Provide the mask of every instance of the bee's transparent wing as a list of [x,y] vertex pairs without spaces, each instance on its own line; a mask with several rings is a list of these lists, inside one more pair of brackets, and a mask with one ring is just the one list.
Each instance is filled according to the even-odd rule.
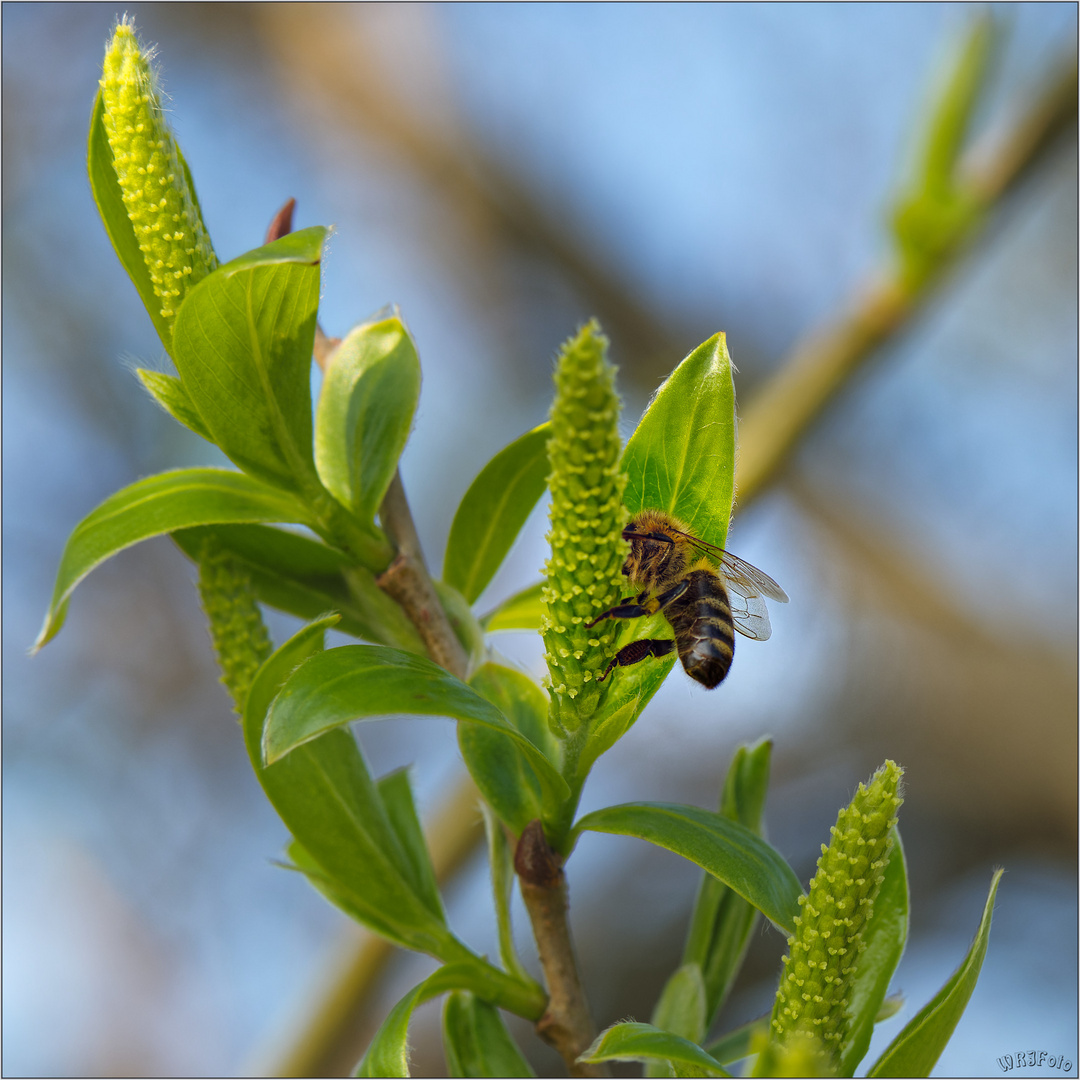
[[788,602],[788,596],[775,581],[752,565],[721,549],[717,549],[724,576],[731,590],[748,599],[752,597],[765,598],[784,603]]
[[734,626],[740,633],[754,640],[765,641],[771,636],[771,626],[764,598],[783,603],[788,602],[788,596],[772,578],[745,561],[717,546],[688,534],[683,533],[698,549],[718,559],[728,592]]
[[758,595],[744,595],[733,588],[729,590],[729,601],[734,628],[746,637],[759,641],[768,640],[771,635],[771,625],[765,601]]

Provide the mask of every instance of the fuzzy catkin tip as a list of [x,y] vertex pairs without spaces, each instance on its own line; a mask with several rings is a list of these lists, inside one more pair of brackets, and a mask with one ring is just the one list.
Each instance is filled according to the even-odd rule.
[[827,1057],[836,1058],[849,1028],[849,997],[864,943],[864,932],[880,887],[892,844],[890,834],[901,802],[900,787],[903,769],[887,760],[866,785],[860,784],[851,804],[840,811],[829,846],[823,845],[816,874],[805,897],[800,898],[801,913],[795,919],[796,931],[790,940],[771,1021],[773,1039],[784,1043],[795,1034],[812,1036]]
[[621,443],[618,433],[620,403],[614,386],[615,368],[607,361],[607,341],[593,320],[561,348],[555,375],[556,392],[551,414],[551,433],[548,444],[549,466],[551,556],[545,567],[543,634],[554,725],[563,731],[575,730],[597,710],[604,687],[596,680],[603,673],[605,650],[615,635],[609,624],[587,629],[587,624],[598,614],[618,601],[626,546],[620,535],[626,515],[623,505],[624,475],[620,472]]
[[153,53],[140,46],[132,24],[125,19],[119,23],[106,51],[100,83],[103,105],[103,121],[124,203],[159,303],[161,317],[170,323],[187,291],[216,267],[217,261],[181,160],[179,149],[164,117],[158,87],[150,62]]

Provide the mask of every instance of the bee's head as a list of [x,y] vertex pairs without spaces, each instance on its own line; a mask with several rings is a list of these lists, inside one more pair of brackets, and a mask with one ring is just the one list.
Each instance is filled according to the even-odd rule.
[[658,563],[665,564],[671,556],[674,542],[671,536],[652,526],[656,524],[649,515],[643,514],[626,524],[622,532],[622,537],[630,543],[630,551],[622,569],[622,574],[637,584],[645,582],[653,573],[652,567]]

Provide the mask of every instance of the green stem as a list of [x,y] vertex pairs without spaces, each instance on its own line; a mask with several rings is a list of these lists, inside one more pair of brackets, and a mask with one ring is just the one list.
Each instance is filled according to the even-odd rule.
[[517,1015],[534,1022],[538,1021],[543,1015],[548,1002],[548,996],[540,985],[530,980],[526,982],[506,973],[475,953],[454,937],[451,944],[441,952],[438,958],[446,964],[461,963],[474,967],[483,972],[485,999]]
[[558,815],[548,825],[546,830],[551,848],[564,858],[568,857],[573,845],[569,840],[574,820],[588,774],[579,775],[581,760],[590,731],[587,726],[569,734],[562,744],[562,762],[561,773],[571,792],[559,809]]
[[305,486],[303,494],[316,519],[316,531],[332,545],[347,553],[354,561],[375,573],[380,573],[386,570],[394,557],[394,549],[387,539],[379,535],[373,530],[366,529],[355,519],[320,485],[312,483]]

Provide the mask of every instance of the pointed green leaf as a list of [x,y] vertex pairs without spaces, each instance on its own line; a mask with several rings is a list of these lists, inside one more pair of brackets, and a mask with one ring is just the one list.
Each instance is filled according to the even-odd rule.
[[999,869],[994,875],[978,931],[964,960],[938,993],[912,1019],[897,1036],[868,1073],[868,1077],[927,1077],[944,1049],[965,1009],[976,984],[987,949],[995,897],[1003,872]]
[[543,611],[542,595],[543,583],[539,582],[509,597],[480,620],[484,630],[489,633],[511,630],[540,630]]
[[485,662],[488,651],[483,629],[468,603],[458,590],[444,582],[434,581],[433,585],[453,631],[468,655],[470,670]]
[[769,1030],[770,1015],[766,1014],[744,1024],[706,1046],[705,1050],[717,1060],[726,1065],[740,1060],[755,1052],[755,1048],[766,1043]]
[[315,429],[315,463],[323,485],[362,521],[372,522],[387,490],[409,435],[420,389],[421,373],[417,349],[406,327],[396,311],[392,316],[371,321],[354,328],[334,351],[319,396]]
[[231,522],[308,522],[308,512],[299,502],[286,493],[240,473],[220,469],[198,468],[167,472],[138,481],[108,498],[74,528],[62,554],[51,604],[34,649],[39,649],[59,631],[65,617],[67,600],[78,583],[100,563],[125,548],[153,536],[196,525]]
[[951,55],[939,81],[936,98],[927,111],[920,165],[922,188],[928,192],[940,192],[956,185],[958,178],[956,174],[967,133],[989,71],[997,29],[993,18],[986,12],[980,12],[953,44]]
[[662,803],[629,803],[598,810],[580,819],[574,827],[575,837],[585,830],[638,837],[688,858],[727,884],[780,928],[791,934],[794,929],[794,918],[799,912],[798,899],[802,891],[794,872],[778,852],[749,829],[717,813],[686,805]]
[[546,995],[530,990],[528,998],[520,997],[520,985],[503,973],[482,962],[471,963],[454,963],[443,966],[403,997],[380,1027],[367,1051],[353,1073],[357,1077],[408,1077],[407,1035],[412,1013],[417,1006],[443,993],[455,990],[469,990],[482,999],[497,1004],[531,1020],[539,1019],[546,1005]]
[[244,470],[292,490],[303,490],[315,483],[312,444],[310,372],[319,288],[319,265],[325,228],[315,227],[293,233],[224,265],[197,284],[183,301],[174,321],[172,354],[184,387],[218,446]]
[[505,829],[486,801],[480,800],[480,807],[484,820],[491,880],[498,932],[500,961],[504,969],[522,982],[533,982],[518,957],[514,942],[511,918],[511,900],[515,878],[512,853]]
[[917,150],[911,176],[896,199],[891,216],[903,279],[913,288],[943,263],[978,221],[981,208],[978,200],[965,184],[957,169],[974,112],[984,94],[997,32],[994,19],[984,13],[972,19],[961,37],[954,42],[951,54],[939,75],[933,95],[920,117]]
[[686,357],[658,390],[625,448],[622,461],[628,477],[624,500],[631,516],[645,509],[662,510],[675,516],[695,535],[723,548],[732,511],[735,443],[735,402],[731,363],[724,333],[717,333]]
[[132,225],[123,202],[112,153],[103,123],[104,105],[100,90],[95,99],[88,135],[87,164],[91,190],[107,233],[120,261],[140,296],[166,350],[171,351],[171,331],[168,323],[161,315],[161,303],[156,294]]
[[903,1007],[905,1003],[905,996],[901,993],[896,993],[885,998],[875,1018],[875,1024],[880,1023],[890,1018],[898,1013]]
[[[706,874],[698,891],[684,955],[684,962],[696,962],[701,966],[706,986],[706,1028],[714,1021],[741,966],[757,917],[756,909],[714,877]],[[741,746],[734,755],[721,796],[721,813],[730,820],[739,822],[758,835],[763,835],[762,819],[769,778],[769,771],[772,743],[768,740],[762,740],[752,747]]]
[[275,703],[267,721],[263,742],[265,758],[270,765],[302,744],[348,722],[394,715],[440,715],[480,724],[510,735],[528,758],[552,806],[568,795],[566,784],[542,752],[530,740],[515,729],[497,709],[470,688],[427,659],[380,646],[355,645],[335,649],[315,655],[294,671]]
[[[622,738],[640,716],[676,662],[676,653],[666,657],[620,669],[593,720],[589,737],[578,763],[578,776],[584,778],[598,758]],[[613,653],[635,638],[671,637],[671,630],[663,615],[657,615],[650,619],[627,621],[619,620],[618,636],[613,647]]]
[[[459,724],[458,741],[465,762],[487,802],[516,835],[520,835],[529,822],[543,816],[543,792],[535,771],[514,740],[502,732],[474,724]],[[547,724],[547,697],[533,681],[523,674],[489,662],[479,669],[469,681],[472,688],[495,707],[517,730],[548,755],[553,753],[551,736]]]
[[438,956],[457,957],[463,949],[446,927],[443,919],[431,910],[413,884],[410,863],[383,800],[350,733],[340,729],[327,732],[279,762],[264,766],[260,750],[264,719],[274,697],[298,664],[321,654],[323,631],[337,620],[331,616],[302,629],[272,655],[259,670],[249,693],[243,722],[245,743],[259,782],[288,829],[316,866],[300,865],[326,895],[373,930],[402,946]]
[[849,998],[848,1012],[851,1020],[841,1051],[837,1075],[851,1077],[867,1051],[875,1023],[879,1020],[890,982],[905,948],[908,933],[909,899],[905,857],[898,829],[891,829],[893,842],[883,880],[873,908],[873,914],[863,933],[865,946],[858,960],[855,978]]
[[398,839],[405,857],[403,869],[409,871],[414,892],[440,920],[445,921],[445,913],[427,845],[416,809],[407,770],[399,769],[379,779],[377,786],[390,823]]
[[136,373],[142,384],[161,407],[178,421],[200,436],[212,442],[212,437],[202,420],[179,378],[165,373],[139,368]]
[[577,1059],[581,1062],[594,1063],[613,1060],[651,1062],[671,1062],[675,1076],[729,1077],[718,1061],[694,1043],[682,1037],[649,1024],[628,1022],[612,1025],[603,1032],[584,1054]]
[[287,846],[286,850],[292,865],[278,864],[302,873],[311,885],[330,903],[356,922],[370,929],[398,945],[410,947],[407,938],[402,936],[398,927],[381,917],[382,913],[372,910],[370,906],[336,881],[307,850],[299,841],[293,840]]
[[506,1077],[532,1077],[536,1075],[524,1058],[505,1026],[496,1008],[480,1000],[467,991],[457,991],[448,995],[443,1013],[443,1039],[449,1075],[453,1077],[501,1078]]
[[[408,1026],[415,1008],[425,1000],[426,981],[414,988],[398,1002],[378,1030],[367,1051],[353,1072],[353,1076],[367,1078],[406,1078],[411,1076],[408,1059]],[[446,972],[445,967],[435,974]]]
[[339,630],[365,640],[420,653],[424,647],[416,631],[399,606],[376,585],[374,575],[366,568],[352,565],[347,556],[322,543],[293,532],[260,525],[222,525],[186,529],[173,533],[173,539],[192,560],[198,560],[204,541],[212,537],[217,545],[244,564],[260,602],[310,621],[329,610],[341,612]]
[[458,589],[471,604],[477,600],[505,558],[522,527],[544,491],[548,472],[547,443],[551,425],[546,422],[511,443],[492,458],[477,476],[462,499],[452,523],[443,564],[443,579]]
[[[697,1043],[701,1042],[706,1032],[706,991],[701,967],[692,961],[681,966],[668,981],[654,1010],[652,1020],[654,1026]],[[646,1071],[649,1076],[662,1075],[655,1065],[648,1065]]]

